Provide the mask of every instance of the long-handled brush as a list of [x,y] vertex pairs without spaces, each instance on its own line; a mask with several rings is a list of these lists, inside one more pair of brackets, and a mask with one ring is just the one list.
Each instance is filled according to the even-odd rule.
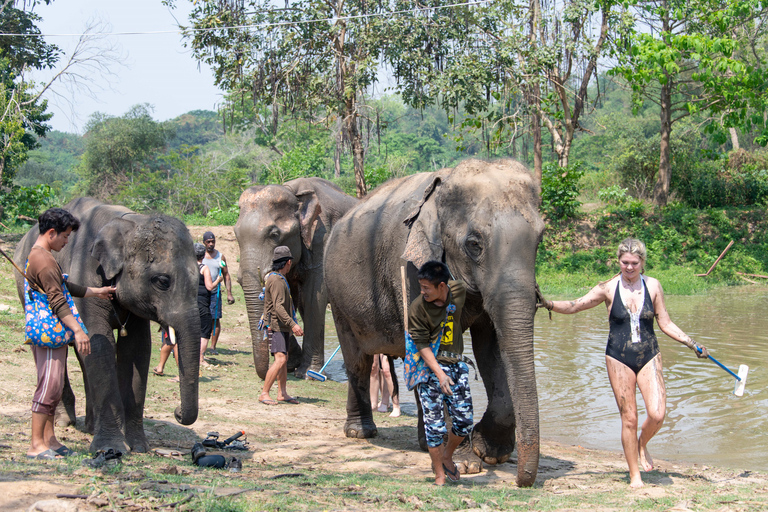
[[[749,369],[748,365],[740,364],[738,374],[735,373],[718,361],[710,355],[708,357],[721,368],[727,372],[736,379],[736,381],[733,394],[740,397],[744,394],[747,377]],[[702,353],[701,349],[697,346],[697,352]]]
[[322,367],[319,372],[316,372],[311,370],[307,370],[307,375],[312,378],[319,381],[323,382],[327,380],[327,377],[322,373],[327,366],[339,350],[341,345],[339,345],[328,360]]

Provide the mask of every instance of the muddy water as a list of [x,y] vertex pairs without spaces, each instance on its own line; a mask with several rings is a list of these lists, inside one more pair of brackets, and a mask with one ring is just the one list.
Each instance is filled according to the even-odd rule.
[[[661,429],[648,446],[651,454],[667,460],[677,460],[749,470],[768,470],[768,373],[764,362],[768,348],[768,287],[743,286],[723,289],[702,296],[667,296],[667,306],[672,320],[691,336],[709,348],[714,357],[737,373],[740,364],[749,365],[749,371],[745,395],[739,399],[733,395],[735,379],[710,361],[697,359],[690,350],[656,330],[662,355],[667,392],[667,417]],[[604,351],[608,333],[607,312],[604,305],[576,315],[554,315],[550,322],[544,310],[537,314],[535,326],[535,356],[542,437],[580,446],[621,451],[619,415],[605,369]],[[476,419],[480,419],[486,407],[486,396],[481,381],[471,381]],[[416,408],[413,395],[406,391],[402,383],[402,364],[398,359],[396,367],[402,392],[401,401],[404,413],[415,414]],[[335,380],[346,380],[339,353],[324,372]],[[328,358],[337,345],[337,339],[329,337],[326,343]],[[641,423],[646,416],[639,390],[637,394]]]

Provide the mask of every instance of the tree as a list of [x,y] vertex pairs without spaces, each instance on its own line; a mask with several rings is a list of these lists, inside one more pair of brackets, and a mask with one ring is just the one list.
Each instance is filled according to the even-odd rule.
[[[0,56],[0,184],[7,187],[11,185],[17,168],[26,160],[28,151],[37,147],[37,136],[42,136],[51,128],[44,123],[53,116],[46,112],[47,104],[24,78],[24,71],[31,68],[39,70],[53,67],[60,56],[60,50],[54,45],[50,45],[45,42],[36,24],[41,19],[35,13],[25,10],[28,6],[32,9],[37,2],[23,2],[23,9],[16,8],[16,2],[5,0],[0,7]],[[41,0],[48,4],[52,0]]]
[[[197,0],[190,16],[191,26],[185,33],[196,59],[208,63],[215,71],[215,84],[230,92],[251,92],[254,105],[262,104],[271,106],[272,135],[276,134],[281,111],[321,124],[332,125],[338,118],[344,127],[343,134],[351,147],[358,197],[365,196],[364,151],[359,121],[365,114],[361,98],[365,90],[375,82],[380,44],[378,34],[383,18],[372,16],[383,12],[383,4],[357,0],[296,0],[279,7],[269,0]],[[176,0],[163,0],[172,7]]]
[[114,117],[98,112],[94,113],[86,125],[85,141],[86,146],[79,171],[86,183],[86,193],[105,200],[117,193],[130,182],[138,178],[143,170],[152,168],[159,150],[164,149],[172,135],[168,128],[152,119],[151,115],[152,107],[147,104],[133,106],[124,116]]
[[[656,103],[660,110],[660,153],[657,177],[653,193],[653,203],[661,207],[668,202],[671,178],[670,139],[674,123],[697,112],[721,113],[725,126],[750,126],[756,124],[765,126],[764,112],[766,91],[766,78],[763,70],[745,64],[742,59],[746,52],[740,48],[742,42],[736,37],[739,27],[755,24],[768,6],[759,0],[642,0],[635,5],[635,16],[641,23],[621,40],[617,41],[616,52],[619,62],[614,72],[623,76],[632,87],[635,105],[639,106],[646,100]],[[710,118],[710,130],[717,129],[718,120]],[[757,108],[758,115],[750,114],[750,108]]]
[[[434,5],[424,9],[413,9],[398,20],[397,33],[405,34],[401,43],[394,43],[388,47],[387,54],[401,85],[405,100],[416,107],[437,100],[450,109],[464,109],[467,115],[462,125],[481,130],[489,153],[492,145],[516,141],[527,118],[534,141],[534,167],[537,180],[541,181],[541,126],[545,126],[551,134],[559,165],[567,168],[574,135],[583,128],[579,122],[586,109],[590,82],[596,73],[598,60],[604,51],[610,30],[620,19],[617,2],[610,0],[593,1],[577,0],[554,2],[502,0],[482,7],[442,8]],[[421,41],[421,50],[408,52],[402,48],[418,48]],[[411,3],[403,0],[401,10]]]

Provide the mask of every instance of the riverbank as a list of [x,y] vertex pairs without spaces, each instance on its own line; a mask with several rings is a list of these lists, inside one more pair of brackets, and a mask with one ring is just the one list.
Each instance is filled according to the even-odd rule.
[[[753,281],[768,285],[768,279],[748,276],[748,274],[768,276],[768,220],[764,208],[754,209],[737,208],[700,210],[678,205],[657,209],[635,204],[623,207],[608,207],[581,213],[577,218],[558,222],[548,222],[537,256],[537,279],[544,294],[559,297],[574,297],[584,293],[598,282],[617,274],[616,249],[620,241],[629,236],[645,241],[648,251],[646,273],[661,280],[666,294],[689,295],[703,293],[716,287],[749,284]],[[707,273],[732,240],[732,245],[706,278],[697,275]]]

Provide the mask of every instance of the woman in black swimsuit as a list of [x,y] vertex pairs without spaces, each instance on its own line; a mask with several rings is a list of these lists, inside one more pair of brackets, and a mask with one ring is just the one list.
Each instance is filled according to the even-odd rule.
[[[646,259],[646,247],[640,240],[626,239],[619,245],[617,254],[621,272],[608,281],[600,283],[584,296],[574,301],[544,301],[539,306],[558,313],[571,314],[592,308],[605,302],[609,313],[609,337],[606,349],[606,365],[610,381],[621,416],[622,424],[622,445],[629,468],[631,487],[643,486],[639,470],[638,457],[644,470],[649,471],[653,469],[653,461],[647,449],[647,444],[660,428],[666,412],[666,393],[662,370],[662,361],[653,327],[654,316],[661,331],[673,339],[689,347],[701,358],[709,356],[706,348],[696,342],[672,322],[665,307],[663,290],[658,280],[642,275]],[[647,412],[639,439],[637,434],[638,420],[636,397],[636,386],[640,389]]]

